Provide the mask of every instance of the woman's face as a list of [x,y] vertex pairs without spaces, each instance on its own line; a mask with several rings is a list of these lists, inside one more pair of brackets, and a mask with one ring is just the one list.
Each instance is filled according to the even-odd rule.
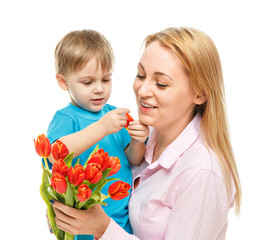
[[192,114],[195,104],[196,95],[192,89],[190,83],[190,79],[178,57],[168,48],[163,46],[157,41],[150,44],[145,50],[138,65],[138,72],[133,86],[139,111],[139,120],[145,124],[157,128],[163,128],[170,129],[170,127],[177,127],[184,128],[192,119]]

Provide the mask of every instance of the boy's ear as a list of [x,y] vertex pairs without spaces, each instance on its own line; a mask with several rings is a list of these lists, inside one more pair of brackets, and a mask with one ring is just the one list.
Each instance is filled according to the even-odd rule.
[[198,105],[200,105],[204,103],[205,101],[206,103],[206,97],[204,96],[196,95],[195,100],[194,98],[194,103]]
[[64,90],[68,90],[68,85],[64,76],[60,74],[56,74],[56,78],[59,86]]

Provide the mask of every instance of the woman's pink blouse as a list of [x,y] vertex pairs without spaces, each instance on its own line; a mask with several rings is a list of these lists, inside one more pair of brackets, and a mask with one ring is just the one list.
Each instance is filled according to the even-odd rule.
[[225,238],[228,222],[227,217],[229,210],[234,204],[235,189],[233,185],[230,197],[227,196],[227,191],[218,160],[211,149],[207,149],[200,137],[200,123],[201,119],[200,115],[196,115],[194,118],[184,130],[165,150],[156,162],[151,163],[156,141],[156,133],[154,129],[151,129],[149,139],[146,147],[145,160],[140,166],[133,169],[133,179],[140,177],[140,181],[138,186],[131,194],[129,205],[130,220],[133,230],[134,236],[127,233],[111,219],[109,226],[101,239],[104,240],[127,240],[131,239],[150,240],[189,240],[193,239],[204,240],[224,240]]

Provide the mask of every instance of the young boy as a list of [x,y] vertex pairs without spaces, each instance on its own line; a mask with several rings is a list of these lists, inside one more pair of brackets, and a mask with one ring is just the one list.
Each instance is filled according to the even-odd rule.
[[[55,51],[56,76],[59,86],[64,90],[68,91],[72,102],[64,108],[56,112],[48,128],[47,135],[51,143],[58,139],[65,143],[70,152],[74,152],[75,161],[79,158],[82,165],[91,153],[97,144],[106,151],[108,152],[109,156],[115,156],[119,158],[121,163],[121,167],[118,173],[113,176],[131,184],[132,182],[132,177],[129,165],[137,165],[142,161],[145,150],[145,142],[148,136],[148,127],[137,121],[130,122],[128,133],[124,127],[127,123],[125,113],[129,113],[128,109],[121,108],[117,109],[107,103],[111,93],[112,83],[111,77],[113,68],[114,55],[109,42],[102,34],[92,30],[84,30],[68,33],[57,45]],[[129,198],[118,201],[107,199],[108,206],[104,207],[105,211],[128,232],[132,233],[128,218],[128,204]],[[94,239],[90,236],[79,236],[74,239]],[[50,156],[49,161],[54,163],[54,159]],[[107,192],[106,186],[104,191]]]

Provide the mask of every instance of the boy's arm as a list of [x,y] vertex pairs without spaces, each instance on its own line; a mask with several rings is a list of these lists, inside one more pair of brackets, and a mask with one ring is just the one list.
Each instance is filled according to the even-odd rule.
[[[66,145],[69,151],[70,152],[74,152],[74,157],[76,157],[83,153],[85,151],[99,141],[105,136],[105,131],[101,127],[100,120],[96,122],[77,132],[64,136],[58,139],[61,141]],[[54,157],[53,159],[52,154],[49,158],[49,162],[53,163],[55,162]]]
[[133,121],[129,123],[128,130],[129,135],[130,133],[131,139],[130,143],[125,150],[126,155],[129,162],[132,166],[138,165],[143,161],[145,152],[145,142],[148,138],[149,130],[148,126],[142,124],[138,121]]
[[[78,156],[84,152],[89,148],[101,140],[104,136],[120,131],[126,123],[126,116],[122,114],[130,111],[126,109],[114,109],[106,114],[98,121],[77,132],[64,136],[58,139],[65,144],[70,152],[74,152],[74,157]],[[51,155],[48,160],[52,163],[56,162]]]

